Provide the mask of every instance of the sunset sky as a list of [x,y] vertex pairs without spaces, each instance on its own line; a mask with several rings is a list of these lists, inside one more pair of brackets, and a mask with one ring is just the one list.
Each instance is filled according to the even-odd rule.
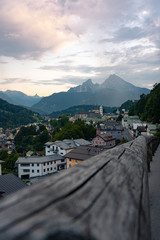
[[160,0],[55,0],[0,0],[0,90],[16,90],[21,91],[29,95],[37,94],[41,96],[47,96],[56,92],[65,91],[72,87],[80,84],[90,78],[96,83],[102,83],[111,74],[115,74],[127,81],[137,86],[143,87],[152,88],[153,84],[160,81]]

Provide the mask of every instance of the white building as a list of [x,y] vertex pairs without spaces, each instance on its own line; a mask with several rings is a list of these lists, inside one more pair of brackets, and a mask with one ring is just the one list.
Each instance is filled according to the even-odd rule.
[[103,106],[101,104],[100,109],[100,115],[103,116]]
[[45,145],[45,155],[48,156],[52,155],[56,153],[62,156],[63,156],[75,148],[75,147],[84,145],[88,145],[92,144],[88,141],[83,139],[70,140],[72,139],[64,139],[66,140],[51,142],[47,142]]
[[57,154],[55,154],[51,156],[38,157],[40,156],[24,157],[19,157],[16,163],[18,166],[18,177],[24,179],[28,179],[34,177],[38,177],[53,173],[66,168],[66,163],[65,159],[61,156]]

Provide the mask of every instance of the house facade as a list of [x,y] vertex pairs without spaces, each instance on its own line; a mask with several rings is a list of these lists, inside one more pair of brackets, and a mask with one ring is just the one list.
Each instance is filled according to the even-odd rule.
[[67,163],[67,168],[70,168],[84,161],[85,160],[89,159],[90,158],[99,154],[105,150],[106,150],[105,147],[101,147],[87,146],[80,146],[76,148],[71,151],[64,156]]
[[98,135],[94,138],[92,140],[92,146],[103,146],[114,147],[116,143],[115,140],[116,139],[112,137],[112,136],[104,134],[100,135]]
[[65,159],[61,156],[57,154],[55,154],[51,156],[40,157],[36,156],[28,157],[19,157],[16,163],[18,166],[18,177],[24,179],[28,179],[30,178],[44,176],[62,170],[66,168],[66,163]]
[[45,145],[45,155],[48,156],[52,155],[56,153],[62,156],[63,156],[75,148],[75,147],[84,145],[88,145],[92,144],[90,142],[83,139],[78,139],[74,140],[68,139],[64,139],[66,140],[51,142],[47,142]]
[[111,122],[106,122],[102,124],[97,124],[96,136],[97,135],[111,135],[113,139],[114,138],[120,140],[122,139],[122,133],[123,129],[122,125],[121,125],[118,123],[114,121],[109,121]]

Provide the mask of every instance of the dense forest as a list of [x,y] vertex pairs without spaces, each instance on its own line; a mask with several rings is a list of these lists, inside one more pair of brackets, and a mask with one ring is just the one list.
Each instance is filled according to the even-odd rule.
[[66,116],[61,116],[59,120],[53,120],[52,119],[51,124],[54,129],[53,135],[52,137],[52,141],[67,139],[74,139],[83,138],[87,140],[89,140],[94,137],[95,137],[96,133],[96,129],[91,125],[93,124],[88,125],[82,120],[76,120],[74,123],[70,122],[69,123],[69,118]]
[[140,101],[139,99],[133,106],[132,105],[129,111],[129,115],[138,115],[142,121],[145,121],[155,123],[160,123],[160,82],[159,84],[155,84],[153,89],[151,90],[150,94],[144,95],[143,93],[140,97]]
[[25,153],[28,151],[32,151],[36,153],[37,151],[41,151],[44,149],[44,145],[50,138],[47,130],[44,125],[39,125],[38,128],[38,130],[36,126],[24,127],[22,127],[15,137],[14,142],[15,140],[15,149],[17,153],[27,154]]
[[12,105],[14,104],[9,104],[9,103],[1,99],[0,100],[0,127],[4,128],[5,129],[9,128],[13,128],[17,127],[21,125],[26,125],[26,124],[35,122],[34,113],[30,110],[27,109],[23,107]]
[[125,102],[120,106],[119,110],[122,114],[123,113],[122,109],[128,110],[133,106],[135,105],[137,101],[135,100],[136,101],[129,100]]

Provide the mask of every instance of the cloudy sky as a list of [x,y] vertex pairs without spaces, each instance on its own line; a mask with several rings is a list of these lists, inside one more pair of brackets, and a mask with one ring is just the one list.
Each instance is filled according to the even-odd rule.
[[137,86],[143,87],[152,88],[153,84],[160,81],[160,0],[57,0],[0,0],[0,90],[18,90],[30,95],[38,94],[41,96],[47,96],[55,92],[64,91],[81,83],[90,78],[96,83],[102,83],[111,74],[116,74],[125,80]]

